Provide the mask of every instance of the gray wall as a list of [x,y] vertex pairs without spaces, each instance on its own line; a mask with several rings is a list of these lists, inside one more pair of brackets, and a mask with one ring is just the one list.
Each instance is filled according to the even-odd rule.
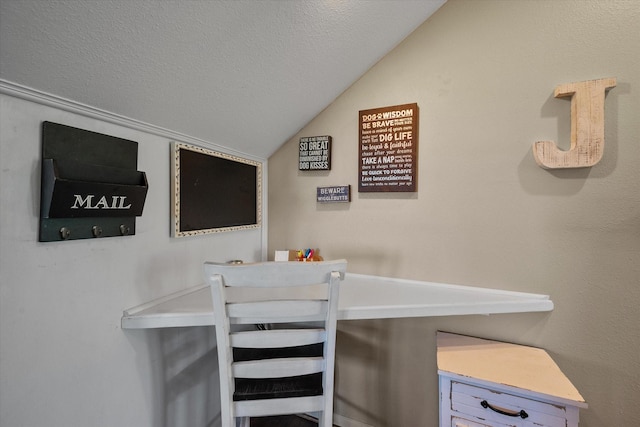
[[[179,239],[170,239],[170,138],[128,128],[126,119],[122,126],[86,116],[94,111],[81,108],[76,112],[65,111],[71,104],[28,92],[40,101],[36,102],[4,94],[0,95],[0,421],[1,427],[140,426],[206,426],[217,417],[216,409],[219,404],[215,358],[210,352],[216,341],[212,328],[193,328],[166,330],[121,330],[120,325],[122,311],[166,294],[202,283],[202,263],[207,260],[226,261],[231,259],[258,260],[263,256],[263,230],[250,230]],[[150,187],[142,216],[136,220],[136,236],[46,243],[38,243],[40,183],[41,121],[50,121],[136,141],[139,145],[138,168],[147,173]]]
[[[437,426],[437,383],[434,334],[439,329],[545,347],[591,406],[582,413],[582,426],[640,425],[640,359],[637,354],[640,347],[640,136],[640,54],[640,3],[633,1],[467,1],[451,0],[269,159],[269,250],[317,247],[325,259],[348,258],[350,272],[549,294],[556,305],[553,313],[443,318],[340,322],[336,413],[377,426]],[[411,194],[358,194],[358,110],[417,102],[420,109],[419,171],[418,192]],[[554,140],[563,148],[569,148],[570,101],[552,97],[557,84],[616,76],[618,84],[605,98],[605,158],[593,168],[551,171],[538,168],[530,151],[534,141]],[[299,137],[330,134],[334,140],[331,172],[301,172],[296,169]],[[348,204],[316,204],[316,186],[352,185],[353,201]]]

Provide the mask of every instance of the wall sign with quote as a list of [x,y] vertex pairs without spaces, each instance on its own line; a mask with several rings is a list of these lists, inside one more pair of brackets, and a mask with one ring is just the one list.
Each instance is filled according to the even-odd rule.
[[311,137],[301,137],[299,143],[299,170],[331,170],[331,136],[313,136]]
[[359,192],[417,192],[417,180],[418,126],[419,116],[417,103],[413,103],[359,111]]
[[317,195],[316,195],[318,203],[342,203],[351,201],[351,185],[345,185],[343,186],[317,187]]

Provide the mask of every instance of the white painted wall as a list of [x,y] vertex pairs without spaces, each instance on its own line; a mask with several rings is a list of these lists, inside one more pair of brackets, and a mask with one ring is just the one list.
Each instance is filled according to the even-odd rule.
[[[0,102],[0,426],[5,427],[25,427],[116,426],[120,427],[207,426],[216,416],[218,398],[215,356],[210,351],[216,340],[210,327],[152,331],[121,330],[120,321],[123,310],[177,290],[202,283],[201,265],[206,260],[226,261],[232,259],[255,261],[263,257],[263,230],[250,230],[179,239],[170,238],[170,138],[116,124],[8,95],[1,94]],[[150,186],[143,214],[136,222],[136,236],[43,243],[38,243],[40,179],[41,121],[50,121],[136,141],[139,145],[138,169],[146,172]]]
[[[274,250],[317,246],[325,259],[347,258],[350,272],[549,294],[556,305],[553,313],[445,318],[340,322],[338,339],[336,409],[341,415],[379,427],[435,426],[439,423],[434,332],[438,329],[545,347],[591,406],[581,414],[581,427],[597,427],[640,424],[640,236],[640,1],[555,1],[449,0],[428,20],[270,158],[269,217],[269,255]],[[418,193],[413,194],[358,194],[358,110],[416,102],[420,108]],[[569,147],[570,101],[552,97],[557,84],[617,76],[618,86],[610,91],[605,101],[605,149],[603,161],[591,169],[548,171],[537,167],[530,148],[536,140],[556,140],[564,149]],[[329,135],[333,137],[332,170],[328,172],[301,172],[297,170],[299,137]],[[353,199],[350,204],[316,204],[316,186],[352,185]]]

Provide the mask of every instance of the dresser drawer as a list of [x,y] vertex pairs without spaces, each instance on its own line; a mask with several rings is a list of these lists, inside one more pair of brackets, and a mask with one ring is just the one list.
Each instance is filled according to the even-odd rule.
[[542,402],[519,396],[513,395],[471,384],[451,380],[451,409],[453,413],[464,414],[464,418],[472,420],[480,424],[484,423],[493,425],[497,423],[508,426],[529,427],[529,426],[566,427],[566,408],[561,405]]

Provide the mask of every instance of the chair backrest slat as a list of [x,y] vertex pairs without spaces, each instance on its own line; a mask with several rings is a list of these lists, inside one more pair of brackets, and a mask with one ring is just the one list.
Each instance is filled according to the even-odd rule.
[[238,412],[248,416],[267,416],[283,414],[283,413],[290,414],[300,412],[305,413],[309,413],[322,410],[324,403],[324,396],[309,396],[311,397],[282,399],[271,399],[251,401],[244,401],[234,402]]
[[[347,265],[343,259],[338,261],[310,262],[280,262],[249,264],[224,264],[206,263],[206,267],[215,266],[216,273],[224,276],[225,286],[232,287],[283,287],[311,285],[328,282],[331,271],[338,271],[343,275],[345,271],[341,264]],[[260,265],[260,278],[256,277],[256,265]]]
[[244,331],[231,334],[230,338],[232,347],[257,348],[270,348],[298,346],[314,344],[324,342],[326,338],[326,331],[323,329],[275,329],[277,330],[254,331]]
[[256,323],[272,323],[269,318],[282,318],[286,319],[276,323],[285,322],[287,317],[296,318],[316,317],[325,318],[327,309],[327,301],[307,300],[308,301],[290,300],[284,301],[263,301],[252,303],[241,303],[227,304],[227,313],[230,318],[247,318],[262,319],[262,322]]
[[253,361],[237,362],[233,364],[233,372],[237,377],[246,378],[274,378],[298,376],[321,372],[324,370],[325,366],[324,358],[320,357],[313,357],[311,358],[294,358],[272,359],[257,360]]

